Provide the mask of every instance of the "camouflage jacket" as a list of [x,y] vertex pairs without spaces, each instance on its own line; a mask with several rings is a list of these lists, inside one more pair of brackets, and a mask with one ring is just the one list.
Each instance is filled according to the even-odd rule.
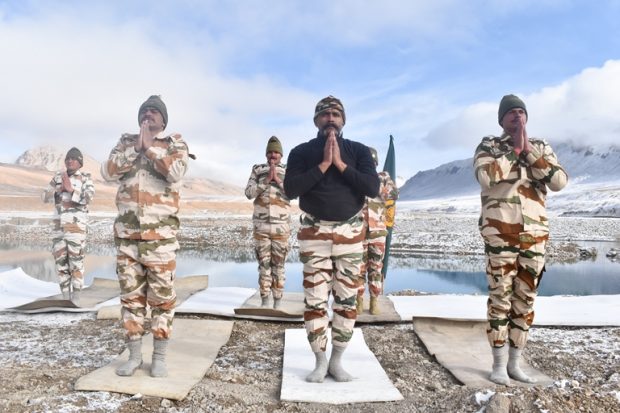
[[558,161],[550,145],[543,140],[533,138],[529,140],[532,148],[531,152],[517,156],[514,150],[511,136],[505,133],[501,137],[485,136],[475,151],[474,162],[475,175],[481,187],[481,214],[479,224],[481,235],[513,234],[525,231],[549,231],[545,207],[547,188],[553,191],[559,191],[567,184],[568,176]]
[[388,203],[393,204],[398,198],[398,189],[387,171],[380,171],[378,175],[380,182],[379,193],[377,197],[373,198],[366,197],[363,213],[368,226],[368,231],[381,231],[386,230],[386,207]]
[[[254,199],[254,208],[253,219],[255,222],[276,223],[288,223],[290,219],[290,201],[284,192],[283,188],[272,181],[268,184],[264,181],[269,174],[270,168],[269,163],[260,164],[254,165],[245,190],[245,194],[248,199]],[[286,164],[277,164],[276,169],[279,178],[283,181],[285,176]]]
[[62,185],[62,176],[65,171],[57,171],[42,194],[42,200],[46,203],[54,202],[55,206],[55,227],[59,229],[71,231],[70,226],[75,225],[79,227],[80,232],[86,231],[88,206],[95,194],[95,188],[90,174],[78,170],[69,177],[73,188],[73,193],[65,192],[59,192]]
[[188,169],[188,148],[180,134],[165,134],[162,130],[154,139],[152,146],[144,152],[137,152],[134,147],[138,134],[123,134],[120,140],[111,152],[108,160],[102,164],[101,173],[106,181],[118,181],[120,185],[117,192],[116,203],[119,213],[114,225],[114,236],[120,238],[139,240],[153,240],[170,239],[176,237],[180,222],[177,216],[179,209],[181,180]]

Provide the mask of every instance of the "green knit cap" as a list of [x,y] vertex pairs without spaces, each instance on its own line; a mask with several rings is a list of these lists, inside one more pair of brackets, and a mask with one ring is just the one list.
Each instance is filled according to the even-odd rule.
[[74,147],[72,147],[67,153],[65,159],[65,161],[70,158],[77,160],[80,164],[80,166],[83,166],[83,156],[81,152],[78,148]]
[[329,95],[318,102],[315,108],[314,120],[323,112],[329,109],[335,109],[341,112],[343,120],[343,124],[346,123],[346,117],[344,108],[342,102],[337,98],[331,95]]
[[500,102],[498,113],[498,121],[501,127],[502,125],[502,120],[505,114],[511,110],[515,108],[520,108],[524,110],[527,118],[528,116],[526,106],[524,102],[518,97],[512,94],[503,96]]
[[266,154],[273,151],[273,152],[277,152],[283,155],[283,151],[281,143],[277,137],[276,136],[272,136],[268,141],[268,143],[266,149]]
[[138,121],[140,125],[140,119],[141,115],[146,109],[151,108],[157,110],[162,115],[164,126],[164,130],[168,123],[168,115],[166,106],[159,95],[152,95],[140,106],[138,116]]

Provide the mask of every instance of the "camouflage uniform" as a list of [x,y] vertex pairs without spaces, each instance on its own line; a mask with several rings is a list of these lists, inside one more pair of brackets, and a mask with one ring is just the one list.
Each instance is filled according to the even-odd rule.
[[361,212],[344,222],[320,220],[305,212],[300,218],[301,226],[297,236],[300,247],[300,258],[303,264],[303,280],[305,303],[304,319],[310,345],[313,352],[326,351],[327,339],[326,333],[329,322],[327,310],[330,291],[333,295],[332,345],[338,347],[345,347],[351,339],[356,318],[356,292],[363,283],[363,279],[360,274],[362,263],[363,249],[362,242],[365,236],[363,217]]
[[[275,181],[265,184],[265,179],[269,175],[270,165],[266,163],[254,165],[244,193],[248,199],[254,199],[253,226],[255,252],[258,263],[260,297],[268,297],[271,289],[274,299],[282,299],[285,282],[285,273],[284,266],[289,247],[290,223],[290,202],[283,189]],[[287,165],[277,164],[276,169],[279,179],[283,181]]]
[[64,172],[60,171],[56,173],[42,194],[43,201],[47,203],[54,201],[55,205],[55,212],[52,250],[61,290],[68,291],[72,288],[74,292],[81,290],[84,284],[84,267],[85,245],[88,221],[88,204],[94,198],[95,190],[90,174],[77,170],[69,178],[74,189],[72,193],[64,192],[59,192],[62,185],[62,176]]
[[[367,278],[369,292],[371,297],[377,297],[382,294],[383,288],[382,270],[385,251],[385,245],[387,233],[386,218],[386,206],[388,202],[392,204],[398,199],[398,190],[387,171],[382,171],[378,173],[380,184],[379,195],[374,198],[366,197],[366,202],[363,209],[364,223],[366,230],[366,236],[363,243],[364,253],[363,263],[361,272],[362,276]],[[358,291],[358,296],[363,296],[366,287],[363,284]]]
[[489,288],[487,337],[492,347],[502,347],[508,338],[511,347],[523,349],[527,341],[528,331],[534,320],[533,304],[544,267],[544,256],[549,230],[545,207],[547,187],[556,192],[565,186],[568,179],[566,173],[559,163],[551,147],[543,140],[529,139],[532,149],[529,153],[516,156],[511,135],[504,133],[499,137],[489,136],[484,138],[476,150],[474,161],[475,175],[481,186],[481,213],[479,228],[485,243],[485,252],[487,256],[487,277]]
[[167,134],[163,131],[155,136],[151,147],[142,153],[135,150],[134,146],[139,136],[135,134],[124,134],[100,170],[105,180],[121,182],[115,199],[119,214],[114,224],[115,240],[118,248],[117,259],[117,272],[121,289],[122,319],[128,340],[136,340],[144,334],[143,326],[147,303],[152,309],[151,329],[155,338],[166,339],[170,336],[176,298],[173,284],[175,276],[176,252],[179,247],[176,237],[180,222],[177,216],[179,209],[181,180],[187,171],[188,161],[188,148],[180,134]]

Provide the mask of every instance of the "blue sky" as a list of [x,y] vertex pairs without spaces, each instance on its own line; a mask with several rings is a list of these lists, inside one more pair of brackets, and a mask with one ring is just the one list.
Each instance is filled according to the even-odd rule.
[[13,162],[23,151],[39,145],[76,146],[102,162],[123,132],[137,132],[137,107],[151,94],[161,94],[169,109],[169,131],[181,132],[198,158],[191,166],[191,174],[245,185],[252,164],[264,161],[265,142],[273,133],[282,139],[286,156],[292,147],[315,136],[312,114],[317,101],[330,93],[342,99],[347,113],[345,137],[362,141],[385,155],[390,133],[395,137],[398,175],[406,178],[443,163],[470,157],[483,135],[498,134],[497,105],[504,93],[517,93],[528,103],[528,132],[552,142],[571,141],[586,144],[606,145],[619,142],[620,130],[620,1],[504,0],[312,1],[274,0],[252,1],[0,1],[0,55],[2,59],[0,118],[1,162]]

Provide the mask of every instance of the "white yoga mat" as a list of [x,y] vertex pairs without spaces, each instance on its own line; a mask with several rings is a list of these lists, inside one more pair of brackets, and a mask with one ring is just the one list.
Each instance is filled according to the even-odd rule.
[[10,270],[0,273],[0,309],[4,310],[13,307],[25,304],[37,299],[59,293],[60,291],[58,283],[42,281],[36,279],[28,275],[20,268]]
[[74,390],[105,391],[130,394],[140,394],[178,400],[185,398],[193,386],[201,380],[217,356],[219,350],[229,339],[233,326],[233,321],[213,320],[174,319],[173,326],[173,334],[169,343],[166,360],[168,371],[168,376],[164,378],[154,378],[149,375],[153,346],[151,337],[144,337],[142,347],[143,365],[131,377],[123,377],[116,375],[115,370],[129,358],[127,349],[111,363],[78,379],[74,386]]
[[[306,376],[313,371],[315,363],[315,358],[308,343],[305,329],[286,329],[285,334],[285,341],[281,395],[281,400],[299,402],[310,402],[336,404],[403,400],[403,397],[392,383],[375,356],[366,345],[361,328],[355,328],[353,336],[343,356],[342,363],[345,370],[356,378],[350,382],[336,382],[328,375],[323,383],[310,383],[305,380]],[[331,330],[328,330],[329,341],[327,355],[328,359],[331,353]]]
[[[543,326],[620,326],[620,295],[597,295],[595,296],[541,296],[536,298],[534,306],[535,314],[534,325]],[[388,296],[393,302],[396,310],[404,320],[414,317],[424,317],[441,318],[455,320],[486,321],[486,309],[487,295],[427,295],[423,296]]]

